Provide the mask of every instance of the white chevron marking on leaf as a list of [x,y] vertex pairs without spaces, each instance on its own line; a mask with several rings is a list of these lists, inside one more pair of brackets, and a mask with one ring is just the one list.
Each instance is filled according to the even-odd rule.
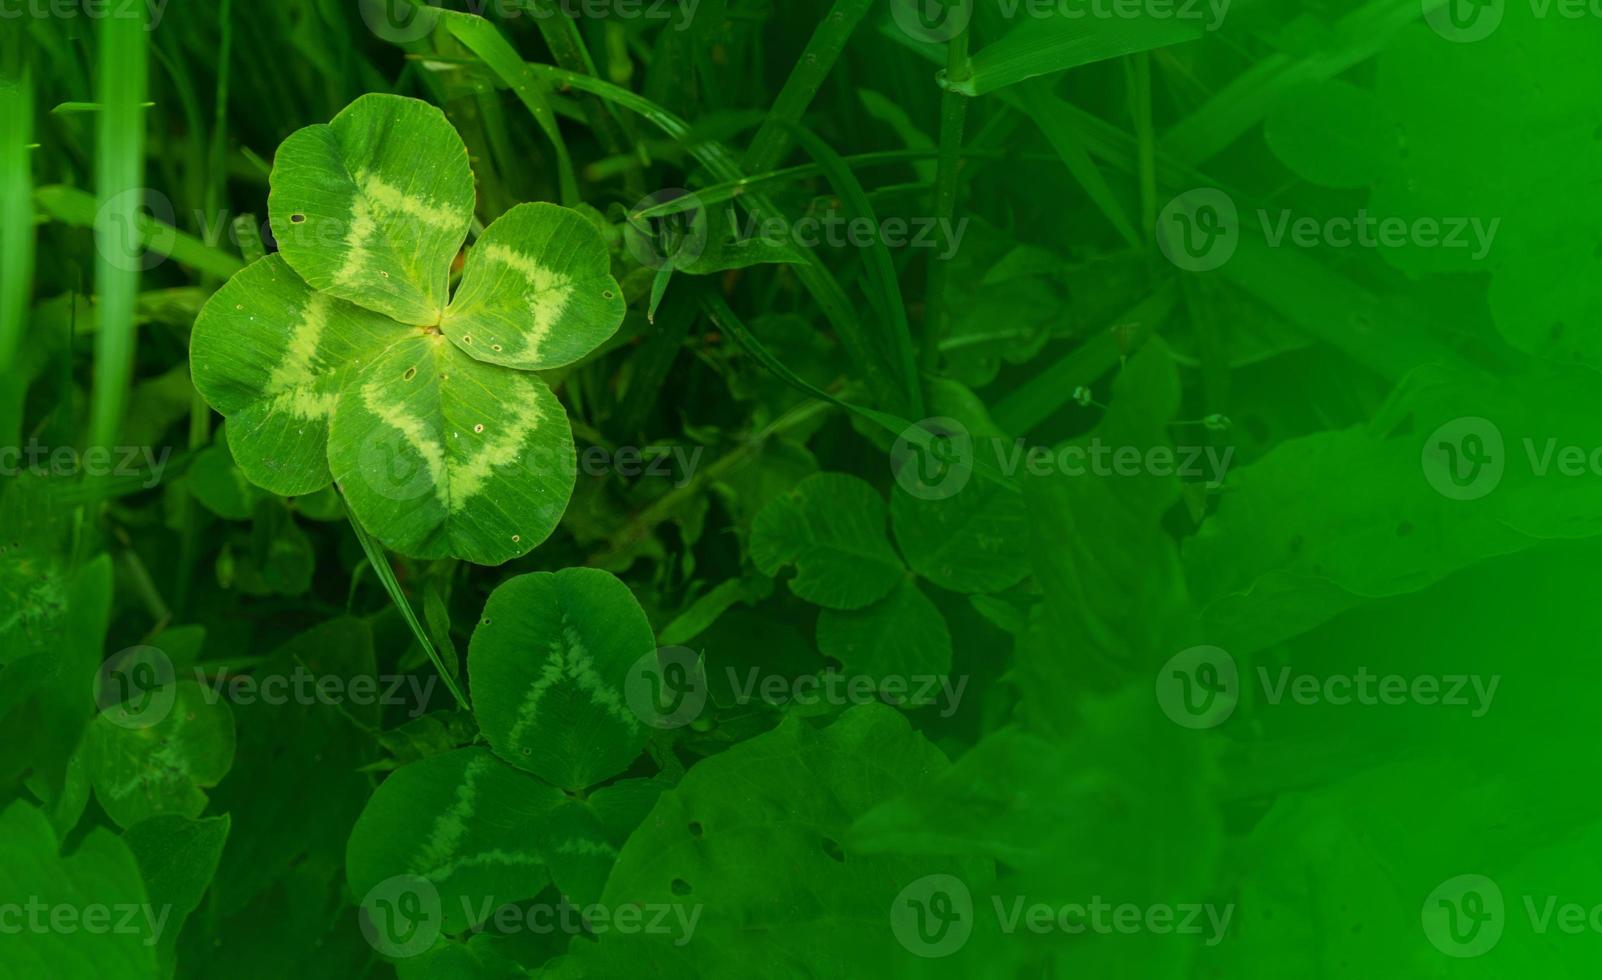
[[359,194],[352,197],[350,226],[345,237],[347,252],[344,263],[334,277],[337,285],[349,285],[355,283],[366,262],[367,252],[366,245],[376,230],[376,223],[365,198]]
[[424,460],[437,496],[442,504],[449,505],[444,447],[430,433],[424,421],[407,413],[404,404],[386,401],[386,385],[377,378],[368,382],[362,389],[363,405],[378,419],[400,433]]
[[[495,469],[519,460],[524,440],[543,420],[536,383],[522,377],[513,377],[507,379],[513,390],[505,402],[513,414],[506,420],[487,420],[483,423],[492,437],[451,468],[449,474],[449,509],[454,513],[480,492]],[[458,434],[457,438],[467,438],[467,434]]]
[[516,746],[524,733],[535,721],[540,703],[549,689],[561,681],[574,681],[578,690],[588,695],[591,703],[600,707],[631,730],[639,723],[625,706],[617,690],[605,682],[595,670],[595,665],[576,630],[564,621],[563,636],[550,644],[547,660],[536,683],[530,688],[519,710],[517,719],[508,734],[508,742]]
[[532,353],[538,349],[542,341],[565,311],[572,296],[572,280],[566,275],[549,269],[531,258],[503,245],[492,245],[487,248],[486,257],[489,261],[504,265],[522,275],[530,287],[526,295],[532,319],[531,329],[527,337],[527,350]]
[[445,230],[454,229],[461,221],[461,216],[450,208],[435,205],[422,198],[409,195],[378,177],[364,172],[356,175],[359,186],[366,197],[384,211],[406,215],[433,227]]
[[285,356],[274,368],[266,382],[265,392],[273,397],[273,408],[307,420],[331,417],[338,393],[320,393],[316,392],[318,350],[327,324],[331,303],[325,294],[313,293],[292,330],[285,351]]

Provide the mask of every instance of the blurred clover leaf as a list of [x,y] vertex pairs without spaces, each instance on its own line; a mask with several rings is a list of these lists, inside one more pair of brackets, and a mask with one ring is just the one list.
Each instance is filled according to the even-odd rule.
[[527,553],[554,529],[572,493],[576,471],[571,430],[560,402],[534,372],[570,364],[594,350],[620,326],[626,305],[600,231],[574,210],[542,203],[515,206],[485,229],[468,253],[454,296],[449,289],[452,266],[473,220],[474,186],[465,145],[440,110],[416,99],[366,94],[325,124],[303,128],[280,145],[271,177],[269,216],[280,250],[241,270],[206,303],[194,326],[190,357],[196,388],[229,422],[230,444],[240,468],[253,483],[285,497],[309,494],[337,482],[357,520],[388,547],[416,558],[454,557],[492,566]]

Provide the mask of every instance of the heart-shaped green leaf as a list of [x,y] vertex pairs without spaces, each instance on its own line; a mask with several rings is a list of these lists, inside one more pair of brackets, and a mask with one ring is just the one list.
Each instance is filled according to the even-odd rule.
[[506,765],[484,748],[474,746],[427,758],[396,770],[374,792],[352,830],[346,856],[347,874],[352,891],[359,899],[403,875],[423,880],[437,890],[444,931],[453,934],[476,924],[486,899],[494,898],[485,913],[504,903],[532,898],[549,883],[547,849],[557,846],[541,829],[566,798],[562,793]]
[[495,565],[521,555],[548,536],[559,521],[576,479],[576,457],[566,411],[539,378],[473,360],[439,335],[415,334],[385,350],[365,367],[340,394],[329,434],[328,457],[336,480],[361,522],[392,548],[418,558],[460,557],[480,564]]
[[279,255],[269,255],[236,274],[205,304],[190,343],[193,382],[216,410],[229,418],[228,436],[239,467],[253,483],[284,496],[307,494],[329,484],[330,476],[326,456],[327,430],[341,386],[366,353],[380,351],[412,333],[396,321],[309,288]]
[[790,492],[771,501],[754,519],[750,545],[751,558],[764,574],[775,575],[786,565],[795,565],[798,573],[790,582],[791,590],[806,600],[831,609],[860,609],[886,596],[906,573],[885,534],[886,508],[883,500],[868,482],[845,474],[823,473],[806,478]]
[[195,322],[190,365],[197,390],[229,420],[230,442],[240,469],[252,482],[286,497],[310,494],[337,479],[357,519],[386,546],[419,558],[453,557],[494,565],[525,554],[549,535],[565,510],[576,476],[575,448],[563,408],[540,379],[519,371],[559,367],[585,357],[618,328],[626,307],[601,231],[575,212],[549,204],[519,205],[491,224],[468,254],[456,298],[447,302],[451,267],[472,220],[473,190],[464,143],[437,109],[416,100],[374,94],[357,100],[329,124],[309,127],[286,139],[275,162],[269,208],[281,251],[244,269],[210,299]]
[[405,324],[424,326],[438,323],[447,301],[450,265],[465,240],[474,204],[473,179],[464,143],[439,109],[422,101],[387,95],[366,95],[352,102],[328,124],[306,127],[289,136],[277,150],[268,205],[273,232],[288,263],[311,287],[387,315]]
[[212,699],[193,681],[180,681],[170,684],[171,705],[132,721],[121,705],[108,708],[95,718],[85,735],[85,759],[98,801],[110,817],[123,827],[160,814],[176,814],[194,819],[207,807],[207,796],[202,790],[216,785],[232,767],[235,745],[234,721],[226,703]]
[[503,758],[561,787],[578,791],[622,771],[638,756],[646,741],[646,728],[628,704],[624,684],[634,663],[655,651],[654,636],[648,620],[627,586],[611,574],[596,569],[572,568],[553,573],[536,573],[511,579],[492,592],[470,644],[468,666],[476,716],[493,749]]
[[575,362],[608,338],[625,315],[626,303],[617,283],[611,276],[609,251],[594,227],[575,211],[550,204],[520,204],[493,222],[475,244],[465,263],[462,280],[440,326],[454,343],[479,360],[526,370],[545,370]]

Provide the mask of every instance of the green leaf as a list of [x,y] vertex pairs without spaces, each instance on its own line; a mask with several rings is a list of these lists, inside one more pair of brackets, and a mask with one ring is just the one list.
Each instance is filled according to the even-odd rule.
[[751,559],[764,574],[775,576],[784,566],[795,565],[798,574],[789,583],[794,594],[826,608],[845,610],[862,608],[886,596],[906,573],[885,534],[886,505],[872,486],[857,477],[825,472],[807,478],[788,493],[770,502],[757,516],[753,524],[750,545]]
[[191,341],[191,369],[195,387],[218,412],[229,418],[229,443],[240,469],[257,485],[284,496],[311,493],[331,481],[326,457],[328,425],[342,387],[364,357],[382,351],[409,334],[395,321],[309,288],[277,254],[248,266],[217,291],[201,310]]
[[492,592],[470,644],[468,664],[475,714],[494,751],[508,762],[569,790],[581,790],[622,771],[639,755],[646,741],[646,728],[629,705],[624,684],[634,664],[655,651],[654,635],[644,613],[627,586],[609,573],[594,569],[573,568],[554,573],[536,573],[511,579]]
[[578,361],[614,333],[627,310],[621,288],[610,272],[610,252],[591,224],[576,211],[549,204],[524,204],[513,208],[489,226],[468,254],[461,282],[439,326],[449,339],[478,360],[525,370],[548,370]]
[[[947,767],[946,759],[893,709],[871,704],[851,709],[822,731],[793,715],[772,731],[740,743],[693,766],[676,788],[665,793],[622,850],[601,903],[668,907],[676,913],[665,917],[666,935],[605,934],[598,943],[576,943],[558,975],[737,976],[748,970],[811,977],[902,976],[916,961],[893,937],[889,912],[900,890],[926,875],[962,871],[968,884],[978,890],[989,875],[989,862],[962,863],[944,858],[857,855],[842,847],[851,824],[878,804],[935,778]],[[977,941],[948,963],[953,977],[976,967]],[[692,936],[684,936],[680,921],[698,915]]]
[[1404,158],[1400,127],[1390,117],[1383,102],[1370,91],[1337,79],[1306,84],[1286,92],[1264,123],[1264,139],[1276,156],[1292,171],[1312,183],[1334,188],[1356,188],[1370,185]]
[[434,923],[446,933],[457,933],[477,923],[485,901],[492,898],[486,913],[501,904],[534,898],[550,881],[546,869],[550,853],[560,844],[540,831],[565,798],[562,793],[503,763],[485,748],[473,747],[434,756],[396,770],[375,790],[351,831],[345,858],[351,892],[362,899],[364,910],[373,915],[378,890],[407,887],[407,879],[419,879],[437,894],[439,917]]
[[[136,911],[125,929],[88,929],[24,928],[15,919],[8,927],[0,973],[7,980],[48,977],[54,980],[154,980],[158,976],[155,934],[148,914],[152,910],[133,854],[125,843],[103,828],[91,829],[70,856],[61,856],[59,842],[44,814],[25,802],[15,801],[0,812],[0,893],[13,903],[41,902],[51,909],[72,909],[83,915],[88,906],[133,907]],[[122,912],[112,907],[112,922],[122,919]]]
[[232,767],[235,744],[234,722],[227,703],[211,699],[200,685],[187,680],[172,682],[144,695],[152,700],[133,711],[134,702],[110,706],[93,720],[86,735],[85,759],[99,804],[120,825],[126,827],[162,813],[196,818],[209,802],[203,789],[215,786]]
[[284,141],[275,157],[269,202],[272,229],[285,261],[314,288],[405,323],[422,326],[439,323],[447,301],[450,265],[465,240],[474,205],[473,178],[465,145],[440,110],[420,100],[372,93],[358,98],[327,123],[303,128]]
[[138,863],[152,904],[172,910],[158,944],[158,956],[164,972],[170,975],[175,964],[175,947],[183,923],[200,902],[216,870],[230,827],[228,815],[202,820],[191,820],[173,813],[153,817],[130,826],[122,836]]
[[825,609],[818,619],[817,640],[819,651],[843,664],[849,673],[881,678],[892,676],[903,678],[944,675],[951,669],[952,638],[941,610],[916,585],[904,577],[886,598],[864,609],[848,611]]
[[[994,593],[1010,588],[1029,574],[1028,553],[1029,523],[1024,498],[1016,491],[984,481],[972,481],[949,497],[931,499],[909,493],[900,482],[892,491],[890,512],[896,540],[911,569],[931,582],[950,591],[970,593]],[[915,457],[909,456],[903,465],[915,465]]]

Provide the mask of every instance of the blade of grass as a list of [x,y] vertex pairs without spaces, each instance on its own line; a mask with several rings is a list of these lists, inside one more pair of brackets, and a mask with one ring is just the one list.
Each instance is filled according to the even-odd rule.
[[347,507],[346,512],[351,527],[375,574],[416,639],[435,667],[439,675],[461,709],[470,711],[470,706],[456,683],[454,674],[447,669],[428,633],[419,620],[397,579],[382,546],[367,533],[355,516]]
[[[1420,18],[1420,0],[1373,0],[1337,21],[1323,50],[1301,57],[1280,53],[1259,60],[1188,116],[1173,125],[1161,136],[1165,151],[1175,159],[1189,165],[1201,164],[1224,149],[1264,119],[1282,92],[1305,83],[1329,79],[1374,56],[1399,31]],[[1428,13],[1450,0],[1423,0],[1423,13]]]
[[[135,213],[127,218],[126,228],[136,232],[143,247],[166,255],[181,264],[218,279],[227,279],[244,266],[240,259],[189,234],[178,230],[169,224],[144,213]],[[34,199],[40,210],[54,219],[75,227],[96,227],[97,198],[82,191],[61,185],[48,185],[36,189]]]
[[[932,371],[938,367],[940,344],[948,332],[949,309],[946,300],[949,279],[950,229],[956,211],[959,175],[968,101],[966,96],[947,87],[941,94],[941,114],[939,136],[939,155],[935,181],[934,214],[940,247],[931,253],[927,282],[921,363],[924,369]],[[969,71],[969,31],[965,28],[947,43],[947,77],[956,80],[965,79]]]
[[1056,16],[1042,19],[1023,17],[1009,33],[974,54],[969,75],[963,78],[947,77],[947,84],[969,96],[984,95],[1033,78],[1137,52],[1198,39],[1207,30],[1200,21],[1177,18],[1161,20],[1148,17],[1136,19]]
[[[803,252],[804,263],[793,267],[798,278],[813,296],[838,335],[845,350],[863,376],[876,402],[907,412],[903,391],[892,365],[884,361],[840,284],[811,250]],[[528,64],[529,70],[557,84],[587,91],[638,114],[673,139],[684,144],[689,152],[720,181],[739,181],[745,177],[729,150],[716,142],[694,140],[688,124],[661,107],[632,92],[594,78],[543,65]],[[789,220],[762,194],[749,194],[743,199],[757,221],[777,224],[780,237],[789,238]]]
[[914,417],[923,418],[923,400],[915,350],[893,259],[882,237],[882,227],[872,204],[862,186],[837,152],[818,136],[799,124],[787,123],[786,128],[824,170],[831,185],[850,211],[860,218],[865,218],[874,230],[871,243],[863,257],[868,273],[865,289],[879,316],[888,327],[884,356],[899,372],[905,391],[906,403]]
[[0,446],[20,444],[21,415],[24,386],[15,365],[31,294],[36,242],[32,198],[32,172],[30,151],[33,107],[31,77],[26,65],[16,65],[17,75],[0,80]]
[[93,219],[96,240],[95,287],[99,302],[100,328],[96,336],[88,446],[111,448],[118,438],[132,378],[136,340],[135,318],[140,272],[124,251],[142,209],[145,125],[144,103],[148,76],[148,33],[145,28],[145,5],[136,3],[100,20],[98,32],[98,99],[103,108],[97,117],[96,176],[98,210]]
[[549,86],[529,72],[522,58],[494,26],[480,18],[454,12],[445,12],[441,15],[449,32],[510,88],[530,113],[551,144],[556,155],[560,188],[564,204],[573,205],[580,201],[576,175],[572,160],[551,105]]
[[[572,73],[599,78],[595,65],[573,19],[563,5],[551,0],[518,0],[518,5],[533,13],[539,30],[559,66]],[[603,99],[592,97],[581,100],[587,121],[607,153],[623,153],[631,149],[622,126]],[[632,185],[640,180],[639,168],[631,171],[631,190],[642,190]],[[637,159],[644,155],[634,147]]]
[[[991,410],[992,418],[1002,431],[1015,436],[1024,436],[1069,403],[1076,388],[1089,385],[1119,364],[1126,351],[1136,347],[1170,316],[1179,301],[1179,287],[1171,278],[1100,332],[1008,393]],[[1134,325],[1135,333],[1123,340],[1115,329],[1124,324]]]
[[1087,149],[1085,136],[1071,115],[1055,111],[1064,102],[1052,95],[1048,83],[1040,82],[1023,85],[1008,93],[1035,123],[1071,174],[1098,208],[1109,220],[1122,238],[1132,247],[1140,247],[1142,239],[1130,220],[1128,213]]
[[[702,306],[714,323],[726,334],[730,336],[761,365],[787,384],[809,396],[834,405],[881,428],[885,432],[927,451],[932,451],[939,434],[924,428],[921,421],[916,424],[902,417],[849,402],[806,381],[776,358],[747,328],[721,296],[709,291],[702,295]],[[977,451],[971,461],[973,473],[1005,489],[1018,491],[1018,483],[1002,470],[995,460]]]
[[832,70],[848,41],[874,0],[836,0],[828,14],[824,16],[774,102],[766,120],[758,130],[741,161],[741,168],[748,173],[760,173],[773,169],[786,155],[792,133],[787,124],[798,124]]

